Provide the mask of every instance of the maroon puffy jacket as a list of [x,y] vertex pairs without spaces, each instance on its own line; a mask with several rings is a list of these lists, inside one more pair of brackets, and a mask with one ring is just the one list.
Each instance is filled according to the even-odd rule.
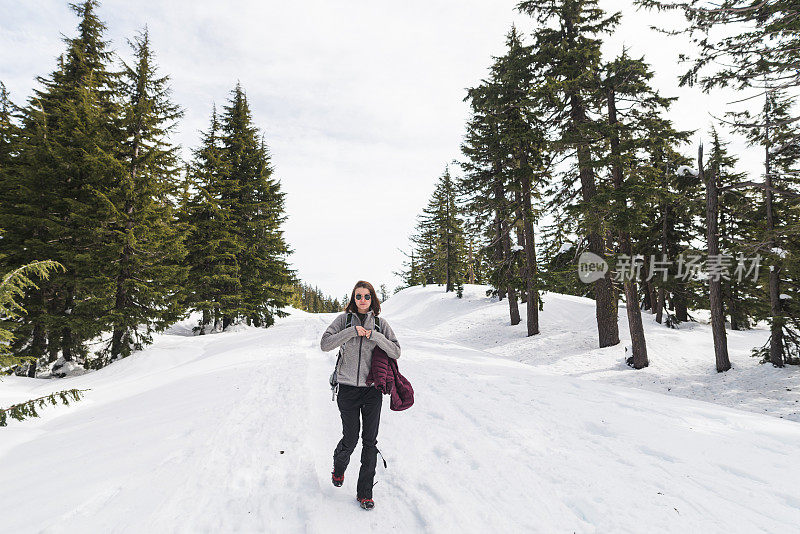
[[396,411],[404,410],[412,406],[414,401],[413,394],[413,389],[409,381],[399,373],[396,359],[390,357],[377,345],[372,354],[372,359],[371,368],[366,381],[366,385],[373,385],[384,394],[390,394],[390,409]]

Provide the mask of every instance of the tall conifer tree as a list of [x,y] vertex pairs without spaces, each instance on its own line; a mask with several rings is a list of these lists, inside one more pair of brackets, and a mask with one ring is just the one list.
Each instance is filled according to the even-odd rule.
[[217,111],[214,105],[208,130],[203,133],[200,145],[194,152],[194,159],[187,172],[188,192],[186,204],[182,206],[181,217],[187,232],[187,254],[185,261],[188,271],[189,282],[186,292],[186,305],[202,312],[202,318],[197,328],[200,334],[222,330],[221,302],[223,293],[231,290],[230,277],[226,274],[228,257],[224,253],[230,238],[229,219],[218,198],[218,183],[226,172],[222,154],[221,135]]
[[222,120],[222,156],[228,173],[223,183],[227,185],[220,200],[229,211],[232,231],[238,238],[236,262],[238,266],[241,295],[234,313],[257,326],[268,326],[274,323],[274,315],[285,316],[281,308],[287,305],[292,292],[282,289],[294,281],[294,275],[286,263],[286,257],[292,252],[284,240],[281,225],[285,221],[284,206],[285,195],[280,189],[280,182],[274,178],[268,149],[253,121],[247,98],[238,82],[225,109]]
[[45,329],[50,360],[60,353],[64,361],[84,358],[88,351],[86,341],[100,333],[105,325],[102,320],[103,310],[110,308],[113,291],[108,282],[107,266],[116,259],[108,246],[106,229],[113,214],[113,204],[108,201],[110,188],[118,181],[122,168],[116,156],[120,140],[119,107],[114,97],[118,76],[110,70],[112,54],[103,38],[105,26],[97,17],[97,0],[70,5],[80,18],[77,37],[64,39],[68,49],[51,76],[37,78],[41,86],[23,109],[18,158],[20,171],[9,185],[12,197],[5,199],[1,224],[6,227],[17,254],[9,260],[20,265],[36,259],[51,259],[60,262],[67,270],[63,273],[57,273],[37,291],[28,292],[24,306],[29,313],[22,318],[17,338],[26,341],[31,338],[37,354],[42,350]]
[[[468,90],[466,100],[470,100],[471,114],[461,151],[467,159],[461,163],[464,173],[459,180],[459,191],[465,209],[469,214],[468,220],[473,221],[466,230],[476,232],[483,230],[487,245],[481,250],[489,266],[487,276],[489,283],[494,286],[500,299],[508,297],[510,323],[516,326],[520,321],[516,288],[520,285],[515,272],[510,240],[512,203],[509,199],[508,173],[504,172],[508,164],[508,155],[502,143],[497,95],[501,90],[497,81],[490,79]],[[483,224],[487,219],[492,221],[491,226]]]
[[727,186],[738,184],[746,179],[745,173],[736,172],[735,168],[738,158],[728,152],[727,145],[721,138],[716,128],[712,128],[710,134],[711,140],[707,166],[714,175],[721,190],[719,201],[719,220],[718,225],[721,252],[731,258],[731,275],[721,281],[725,313],[729,316],[731,330],[742,330],[749,329],[751,325],[751,318],[765,316],[768,310],[759,299],[763,294],[750,278],[736,276],[733,272],[739,256],[748,257],[753,255],[753,245],[759,234],[755,221],[763,220],[763,217],[753,217],[764,207],[756,200],[754,192],[739,188],[726,189]]
[[134,54],[134,65],[124,64],[119,93],[122,100],[121,124],[124,136],[118,156],[124,167],[111,198],[115,206],[113,223],[109,227],[109,241],[116,250],[117,259],[109,273],[115,289],[114,303],[108,321],[113,326],[108,355],[111,360],[126,356],[151,341],[151,331],[164,328],[179,318],[182,312],[179,296],[184,283],[184,268],[181,264],[184,253],[181,233],[175,219],[175,202],[178,191],[177,176],[180,170],[177,148],[169,143],[168,137],[182,111],[170,101],[169,76],[159,76],[150,45],[148,33],[146,29],[130,43]]
[[523,44],[516,30],[513,26],[506,39],[507,53],[497,59],[492,67],[492,77],[499,90],[496,95],[502,151],[509,154],[504,171],[508,176],[508,183],[514,197],[514,211],[518,236],[518,245],[522,248],[520,256],[524,295],[527,307],[527,331],[529,336],[539,333],[538,311],[539,305],[538,273],[534,227],[538,210],[534,210],[533,200],[539,200],[549,174],[549,157],[546,151],[547,132],[544,124],[538,98],[541,89],[536,83],[537,75],[533,68],[533,54],[530,46]]
[[209,130],[205,133],[191,168],[191,193],[182,213],[189,232],[187,261],[190,279],[196,282],[188,295],[189,306],[204,312],[199,331],[220,330],[241,319],[256,326],[270,326],[276,318],[287,314],[281,309],[290,303],[295,275],[288,265],[287,256],[292,252],[284,238],[281,226],[284,221],[284,194],[274,173],[265,141],[253,121],[247,98],[241,86],[237,84],[220,118],[214,110]]
[[[577,177],[580,184],[580,201],[577,207],[589,251],[602,258],[606,257],[605,229],[602,223],[608,208],[596,199],[599,187],[596,172],[596,162],[593,153],[596,149],[597,125],[593,118],[593,103],[599,101],[599,84],[601,35],[613,31],[621,16],[617,13],[607,16],[594,0],[528,0],[520,3],[517,8],[535,19],[539,25],[534,32],[534,49],[536,53],[537,70],[541,73],[543,86],[551,93],[544,98],[550,105],[549,119],[560,132],[553,148],[560,151],[575,150],[575,170],[563,176],[564,191],[568,191]],[[600,348],[619,344],[616,294],[608,274],[593,283],[599,343]]]
[[412,266],[412,273],[419,268],[424,284],[445,284],[445,292],[456,291],[459,297],[462,297],[465,268],[465,246],[463,224],[457,207],[455,185],[447,168],[438,181],[428,204],[418,217],[417,230],[412,239],[418,264]]

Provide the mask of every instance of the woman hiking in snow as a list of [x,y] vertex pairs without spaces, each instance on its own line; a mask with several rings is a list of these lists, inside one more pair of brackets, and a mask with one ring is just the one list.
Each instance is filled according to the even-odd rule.
[[360,427],[359,414],[363,420],[361,464],[357,485],[357,499],[365,509],[373,509],[372,490],[378,451],[376,446],[382,401],[382,392],[375,387],[367,385],[367,377],[371,369],[373,351],[376,346],[381,348],[388,357],[396,359],[400,357],[400,346],[389,324],[382,318],[378,318],[381,308],[375,290],[369,282],[358,281],[352,291],[350,300],[344,312],[335,319],[323,334],[320,344],[321,350],[326,352],[341,347],[336,369],[338,388],[337,402],[342,422],[342,437],[334,451],[333,460],[332,483],[338,487],[342,486],[346,469],[358,441]]

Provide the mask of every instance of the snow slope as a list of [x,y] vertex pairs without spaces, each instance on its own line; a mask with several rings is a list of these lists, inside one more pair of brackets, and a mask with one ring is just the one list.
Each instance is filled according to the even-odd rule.
[[[405,412],[392,412],[385,401],[377,444],[389,466],[378,465],[375,511],[361,511],[354,498],[360,447],[355,450],[342,489],[330,485],[332,453],[342,427],[326,381],[336,354],[319,352],[319,337],[335,315],[292,314],[271,328],[193,337],[180,328],[159,337],[152,347],[101,370],[56,381],[7,377],[0,384],[0,406],[70,387],[92,388],[80,403],[44,409],[40,419],[14,422],[0,432],[0,500],[3,504],[2,532],[449,532],[792,532],[800,523],[800,501],[795,488],[800,475],[800,426],[795,422],[692,399],[621,385],[634,371],[605,363],[621,360],[620,348],[581,350],[582,338],[591,338],[593,310],[579,298],[548,296],[543,326],[571,329],[528,341],[518,327],[504,327],[500,314],[504,305],[481,296],[482,287],[470,286],[462,302],[434,287],[406,289],[385,303],[384,310],[403,346],[399,369],[415,385],[415,405]],[[700,343],[701,325],[675,336],[676,347]],[[564,375],[581,357],[602,363],[585,363],[584,379]]]
[[[624,362],[625,347],[631,345],[624,304],[619,313],[620,346],[598,349],[594,301],[586,298],[550,293],[543,295],[544,309],[540,314],[540,334],[529,338],[527,334],[525,304],[520,304],[521,324],[510,326],[507,302],[485,297],[488,286],[467,285],[462,300],[444,292],[442,286],[410,288],[396,295],[386,303],[387,317],[396,317],[412,328],[424,329],[431,335],[533,365],[545,372],[573,376],[704,400],[728,406],[785,418],[800,422],[800,366],[790,366],[780,369],[758,363],[750,354],[751,348],[763,345],[769,337],[768,328],[763,326],[750,331],[727,331],[729,354],[733,368],[725,373],[716,373],[712,337],[709,325],[696,322],[684,323],[675,330],[656,323],[653,315],[643,311],[650,367],[633,372]],[[701,310],[692,314],[708,320],[708,311]]]

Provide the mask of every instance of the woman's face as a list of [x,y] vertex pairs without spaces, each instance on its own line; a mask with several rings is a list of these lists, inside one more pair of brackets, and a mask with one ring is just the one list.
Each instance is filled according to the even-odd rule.
[[371,295],[369,289],[361,287],[355,288],[355,300],[359,313],[367,313],[370,307],[371,303]]

